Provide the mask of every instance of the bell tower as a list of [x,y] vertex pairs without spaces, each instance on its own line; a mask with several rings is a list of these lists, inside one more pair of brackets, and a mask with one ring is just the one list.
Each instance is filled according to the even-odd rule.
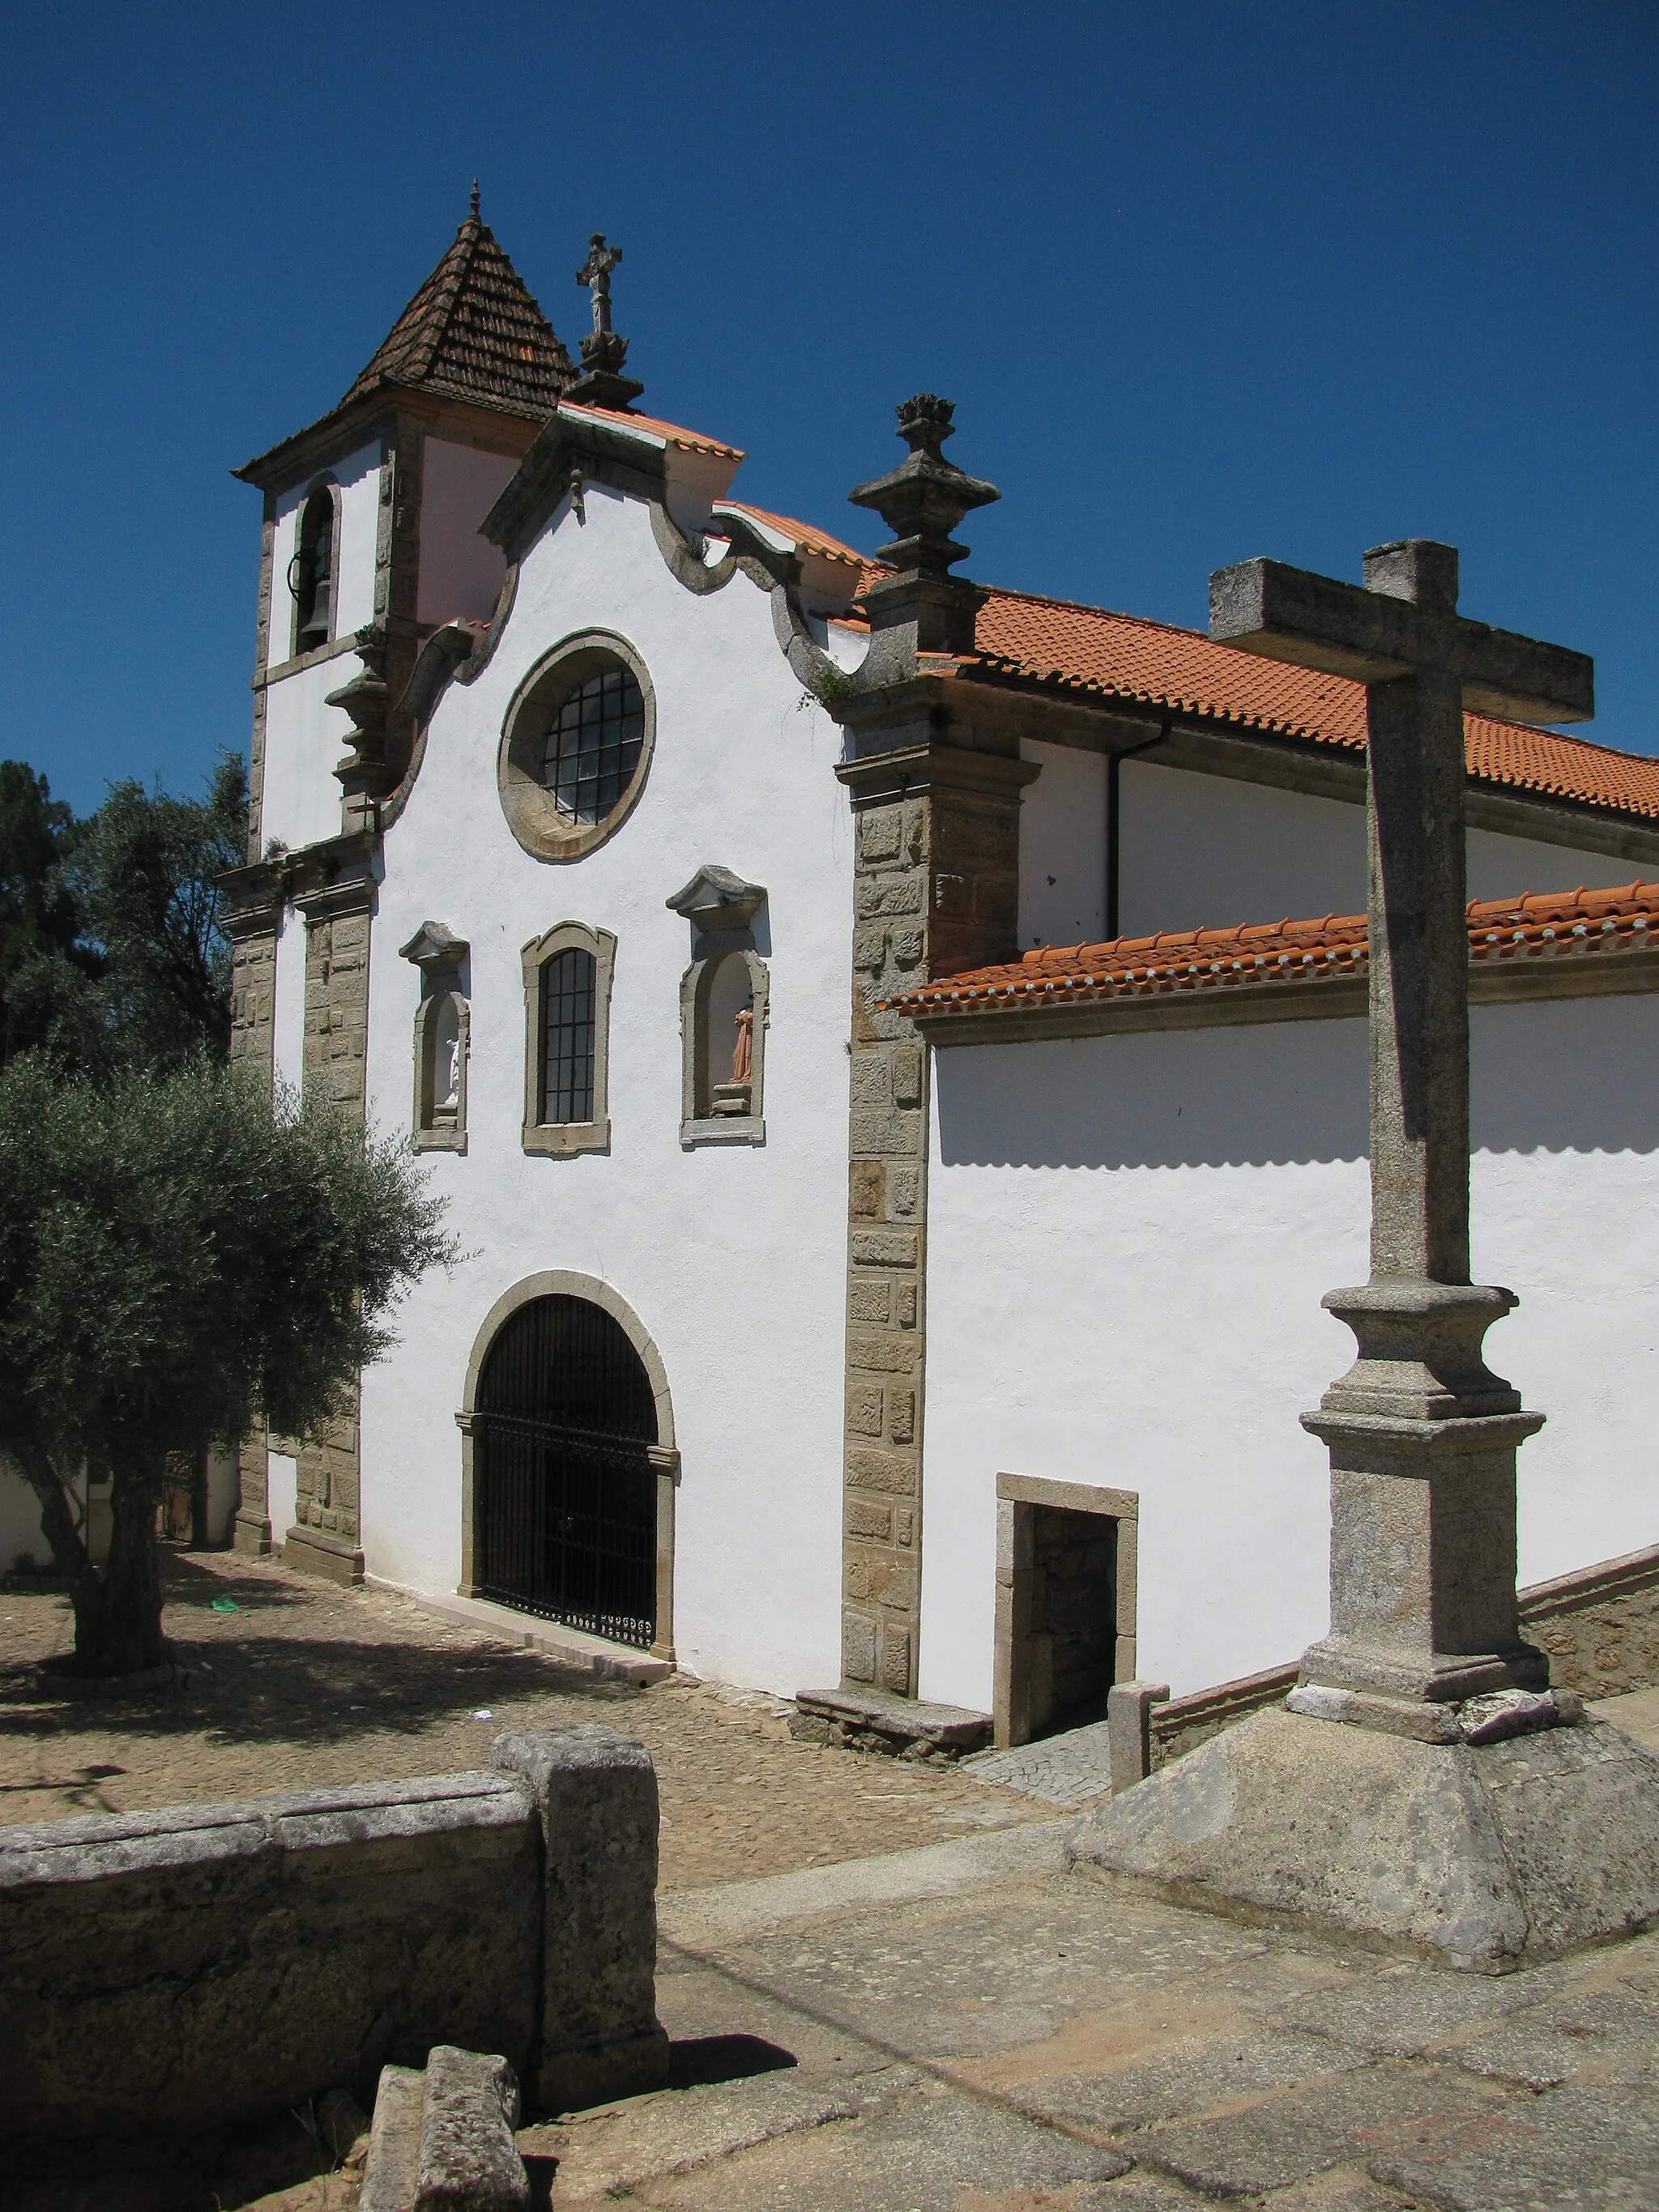
[[[505,580],[505,558],[477,528],[576,374],[569,355],[481,215],[476,182],[469,210],[450,246],[338,403],[322,416],[234,471],[264,494],[246,866],[225,881],[226,927],[233,940],[233,1056],[273,1080],[279,935],[285,991],[303,989],[303,1067],[284,1072],[321,1086],[339,1110],[361,1123],[364,1115],[370,917],[383,807],[408,771],[416,731],[398,708],[424,639],[447,622],[489,619]],[[282,1544],[288,1563],[339,1580],[360,1579],[357,1429],[354,1407],[314,1443],[257,1435],[243,1445],[237,1546],[258,1553]],[[271,1514],[271,1453],[292,1470],[295,1510]]]

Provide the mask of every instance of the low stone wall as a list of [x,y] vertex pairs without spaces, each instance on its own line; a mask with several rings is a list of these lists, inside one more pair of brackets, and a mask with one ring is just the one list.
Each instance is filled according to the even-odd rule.
[[[1552,1682],[1591,1699],[1659,1686],[1659,1546],[1521,1589],[1517,1596],[1523,1634],[1550,1654]],[[1293,1663],[1222,1684],[1153,1707],[1150,1720],[1152,1767],[1155,1769],[1192,1749],[1249,1714],[1280,1700],[1296,1682],[1298,1668]]]
[[1520,1597],[1522,1623],[1527,1637],[1550,1653],[1552,1680],[1592,1699],[1659,1686],[1659,1547],[1655,1547],[1522,1590]]
[[242,1802],[54,1821],[0,1830],[0,2136],[128,2130],[159,2135],[269,2118],[336,2086],[368,2103],[383,2063],[421,2065],[434,2043],[504,2052],[541,2111],[561,2110],[660,2082],[666,2075],[667,2041],[654,2016],[657,1784],[644,1747],[607,1727],[498,1737],[489,1771],[365,1787],[274,1795]]

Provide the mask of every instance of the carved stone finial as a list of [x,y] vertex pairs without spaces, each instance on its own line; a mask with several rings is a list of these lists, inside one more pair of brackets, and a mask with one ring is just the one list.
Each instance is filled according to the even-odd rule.
[[921,392],[899,404],[896,411],[899,434],[906,440],[913,454],[920,453],[936,462],[941,459],[940,448],[944,441],[954,434],[954,404],[931,392]]
[[586,259],[575,273],[575,281],[590,289],[593,329],[580,342],[584,370],[566,395],[577,403],[623,410],[643,391],[643,385],[622,374],[629,342],[612,328],[611,305],[611,271],[623,258],[621,248],[607,244],[604,233],[592,234]]
[[894,533],[892,542],[878,549],[878,556],[897,572],[872,587],[866,598],[874,630],[914,629],[915,651],[959,653],[973,649],[974,618],[981,594],[969,582],[949,573],[970,550],[951,536],[967,512],[1000,498],[996,485],[970,477],[939,453],[944,440],[954,433],[952,402],[925,392],[910,397],[897,408],[898,432],[911,449],[906,459],[885,475],[858,486],[848,495],[852,503],[877,510]]
[[480,220],[480,199],[478,180],[475,175],[471,185],[470,211],[470,219],[476,222]]

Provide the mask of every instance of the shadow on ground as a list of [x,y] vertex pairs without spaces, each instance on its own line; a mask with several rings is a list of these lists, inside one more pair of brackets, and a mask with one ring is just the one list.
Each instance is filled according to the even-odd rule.
[[[186,1675],[182,1686],[70,1702],[37,1685],[38,1658],[0,1664],[0,1740],[107,1731],[155,1739],[200,1735],[216,1746],[334,1746],[373,1731],[416,1737],[485,1708],[505,1722],[517,1707],[554,1699],[574,1709],[569,1718],[633,1703],[642,1694],[635,1687],[560,1667],[544,1654],[471,1641],[422,1643],[407,1632],[368,1641],[355,1621],[349,1633],[308,1635],[279,1625],[289,1611],[317,1601],[263,1577],[210,1572],[176,1553],[163,1562],[166,1617],[171,1650]],[[77,1789],[120,1770],[86,1768],[30,1787]],[[67,1598],[62,1600],[64,1649],[72,1638]],[[237,1610],[216,1611],[211,1601],[228,1597]]]

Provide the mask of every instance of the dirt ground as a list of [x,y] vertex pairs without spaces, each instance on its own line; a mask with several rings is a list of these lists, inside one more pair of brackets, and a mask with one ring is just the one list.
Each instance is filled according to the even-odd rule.
[[951,1772],[799,1743],[789,1737],[776,1701],[677,1677],[642,1691],[573,1673],[544,1656],[485,1638],[383,1590],[341,1589],[240,1554],[164,1552],[165,1629],[189,1675],[185,1688],[117,1700],[67,1703],[35,1689],[34,1668],[72,1644],[72,1620],[64,1595],[10,1582],[0,1586],[0,1822],[251,1796],[264,1791],[462,1771],[487,1763],[490,1739],[505,1729],[605,1719],[642,1740],[654,1759],[662,1803],[661,1887],[665,1893],[816,1865],[1053,1815],[1053,1808]]

